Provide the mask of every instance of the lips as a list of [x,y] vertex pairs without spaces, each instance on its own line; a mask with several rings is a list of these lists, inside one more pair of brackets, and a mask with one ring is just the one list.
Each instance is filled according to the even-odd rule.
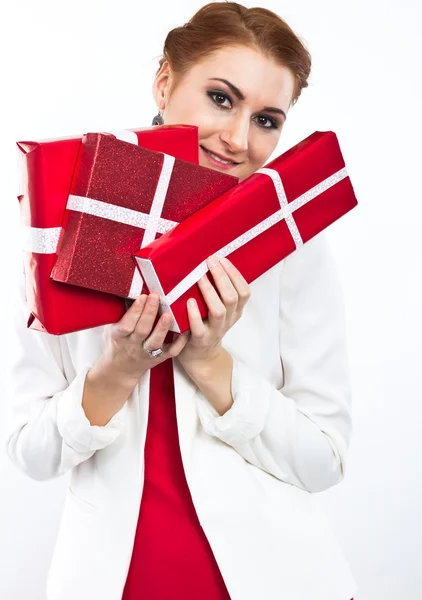
[[234,161],[227,157],[216,152],[210,150],[201,145],[201,148],[206,152],[209,154],[228,162],[231,164],[235,165],[239,164],[238,162]]

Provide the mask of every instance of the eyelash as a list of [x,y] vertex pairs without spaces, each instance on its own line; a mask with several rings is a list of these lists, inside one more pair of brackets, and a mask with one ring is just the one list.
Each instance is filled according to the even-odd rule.
[[[228,107],[223,106],[220,104],[218,104],[214,98],[214,96],[222,96],[226,99],[232,104],[232,100],[228,94],[222,91],[207,91],[207,94],[210,98],[213,103],[223,110],[228,110]],[[258,124],[262,129],[279,129],[279,125],[276,119],[273,118],[266,115],[258,115],[259,117],[263,117],[268,120],[272,125],[269,127]]]

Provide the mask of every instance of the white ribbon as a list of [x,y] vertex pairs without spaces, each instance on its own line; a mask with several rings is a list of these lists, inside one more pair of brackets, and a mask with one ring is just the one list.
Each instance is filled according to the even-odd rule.
[[[174,157],[164,154],[164,160],[149,214],[115,205],[90,198],[70,194],[67,203],[67,209],[84,213],[145,229],[145,233],[141,245],[143,247],[155,239],[156,233],[165,233],[179,223],[161,217],[162,212],[175,161]],[[25,251],[43,254],[52,254],[56,253],[62,227],[46,228],[22,227],[22,246]],[[142,291],[143,281],[138,269],[134,265],[134,272],[128,298],[135,299]],[[117,139],[138,145],[138,138],[135,132],[128,130],[121,130],[113,133]]]
[[[59,239],[62,227],[46,228],[38,228],[22,226],[22,246],[24,251],[43,254],[52,254],[56,253]],[[120,131],[111,132],[117,139],[138,145],[138,140],[136,133],[129,130],[118,130]],[[23,154],[19,151],[18,167],[19,181],[18,195],[23,194]]]
[[[160,218],[163,208],[175,161],[174,157],[164,154],[164,160],[149,214],[137,211],[87,197],[70,195],[67,205],[68,209],[129,225],[145,229],[144,237],[140,246],[143,247],[155,239],[156,233],[165,233],[178,223]],[[135,264],[129,292],[127,298],[136,299],[141,293],[143,285],[143,280]]]
[[138,145],[138,138],[136,132],[129,130],[115,130],[117,131],[108,132],[113,134],[119,140],[134,144],[134,145]]
[[[142,248],[155,240],[155,236],[161,225],[162,220],[161,216],[170,181],[173,168],[175,162],[175,158],[169,155],[164,154],[164,161],[149,215],[147,224],[142,242]],[[170,222],[173,227],[176,223],[166,220],[166,227]]]
[[[164,154],[164,160],[158,183],[156,189],[141,246],[144,247],[155,239],[156,234],[159,230],[162,221],[161,216],[175,161],[174,157]],[[143,285],[143,281],[138,268],[134,264],[134,273],[130,290],[128,297],[135,300],[141,293]],[[170,221],[166,221],[166,226],[171,223],[170,229],[176,224]]]
[[[69,195],[67,209],[95,216],[139,228],[147,230],[149,223],[149,214],[108,203],[83,196]],[[161,218],[157,218],[155,223],[154,232],[165,233],[179,223]],[[154,207],[154,201],[151,208],[151,211]]]
[[22,228],[22,246],[24,251],[42,254],[54,254],[57,248],[62,227],[52,228],[39,228],[24,226]]
[[[301,207],[317,196],[348,176],[345,168],[341,169],[318,184],[297,198],[293,202],[288,203],[282,182],[279,174],[273,169],[264,168],[256,171],[256,173],[261,173],[271,177],[276,191],[281,208],[276,212],[225,246],[214,253],[218,259],[228,256],[236,250],[250,241],[277,223],[284,219],[285,220],[297,248],[304,244],[292,214]],[[206,261],[203,261],[169,292],[166,296],[161,299],[162,304],[166,306],[170,306],[205,275],[209,271]]]

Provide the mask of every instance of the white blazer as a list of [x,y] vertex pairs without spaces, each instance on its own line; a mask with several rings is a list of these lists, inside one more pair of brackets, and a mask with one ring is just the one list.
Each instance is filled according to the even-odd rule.
[[[346,457],[352,429],[350,380],[345,341],[344,305],[337,271],[324,231],[250,285],[252,293],[241,318],[222,340],[234,360],[232,387],[234,406],[221,417],[184,372],[177,360],[173,360],[179,441],[186,477],[201,526],[209,541],[232,600],[350,600],[358,588],[334,534],[314,495],[341,482],[345,474]],[[18,352],[12,361],[6,448],[12,462],[35,481],[46,481],[71,471],[62,518],[47,580],[47,600],[120,600],[129,568],[143,486],[144,466],[143,458],[148,418],[149,372],[144,376],[119,412],[104,426],[91,426],[81,406],[85,375],[102,351],[104,326],[60,336],[28,330],[23,286],[19,292],[15,329]]]

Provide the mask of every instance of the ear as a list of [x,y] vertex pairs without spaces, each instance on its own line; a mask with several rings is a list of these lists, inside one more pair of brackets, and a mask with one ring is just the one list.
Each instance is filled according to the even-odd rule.
[[171,69],[168,61],[165,61],[161,67],[154,80],[152,90],[155,101],[159,109],[164,110],[166,106],[168,95],[170,89],[171,77]]

